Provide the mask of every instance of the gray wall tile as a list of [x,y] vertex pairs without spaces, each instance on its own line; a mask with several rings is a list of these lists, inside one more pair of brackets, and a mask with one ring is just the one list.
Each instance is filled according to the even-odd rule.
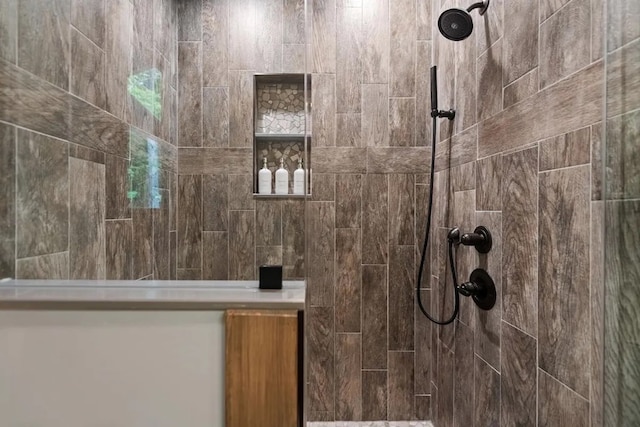
[[308,293],[309,303],[313,306],[333,306],[334,300],[334,271],[335,241],[335,208],[333,202],[307,202],[307,216],[310,220],[307,224],[308,230],[315,238],[309,242],[307,253],[309,266],[307,271],[308,281]]
[[107,280],[129,280],[133,278],[132,267],[132,258],[130,255],[132,251],[133,239],[133,233],[132,220],[119,220],[105,221],[106,271],[105,275]]
[[229,280],[229,240],[228,233],[224,231],[219,231],[209,232],[205,231],[202,235],[203,243],[203,263],[202,276],[203,280]]
[[228,83],[229,53],[229,0],[204,0],[202,3],[202,30],[203,52],[203,83],[205,87],[220,86],[226,86]]
[[389,360],[388,383],[388,413],[387,418],[391,420],[407,420],[415,418],[414,378],[413,365],[414,352],[389,351]]
[[309,394],[308,408],[309,412],[334,412],[335,408],[333,391],[335,384],[335,365],[334,342],[335,337],[334,318],[334,310],[330,307],[307,307],[309,329],[307,333],[309,361],[307,375],[309,384],[307,389]]
[[362,257],[360,229],[336,229],[336,275],[335,282],[336,332],[361,332],[362,283]]
[[62,252],[21,259],[17,259],[15,277],[17,279],[47,279],[51,280],[60,279],[64,280],[69,278],[69,261],[68,252]]
[[363,83],[389,83],[390,38],[390,23],[389,0],[370,0],[362,3],[363,11]]
[[203,147],[225,147],[229,146],[229,90],[225,87],[218,87],[214,88],[203,88]]
[[416,43],[417,35],[416,2],[412,0],[394,0],[389,2],[390,49],[389,66],[389,92],[390,96],[403,97],[409,97],[414,96],[415,90]]
[[388,85],[384,84],[366,84],[362,86],[362,117],[361,121],[362,129],[363,146],[371,147],[374,146],[389,146],[389,110]]
[[338,46],[336,64],[336,103],[337,111],[341,113],[354,112],[361,112],[362,57],[362,7],[349,7],[339,0],[337,11],[336,41]]
[[362,391],[363,389],[361,367],[361,334],[336,334],[335,349],[336,397],[335,414],[337,420],[357,420],[362,418]]
[[389,208],[388,177],[384,175],[375,174],[371,174],[364,177],[363,188],[362,225],[362,237],[363,263],[368,264],[387,264],[388,256]]
[[476,424],[486,426],[500,426],[500,414],[501,400],[500,377],[499,373],[493,369],[479,357],[475,355],[474,386],[474,420]]
[[359,228],[361,223],[362,176],[353,174],[342,174],[336,176],[335,184],[336,204],[336,227],[343,228]]
[[362,373],[363,378],[362,382],[363,386],[362,394],[363,398],[363,410],[362,419],[368,421],[387,419],[387,391],[388,387],[387,380],[387,370],[382,370],[372,371],[364,370]]
[[8,0],[1,3],[0,6],[0,58],[4,59],[14,64],[16,64],[18,28],[18,0]]
[[177,224],[178,250],[178,268],[200,268],[201,264],[202,198],[202,177],[198,175],[189,176],[181,174],[178,178],[178,207],[179,211]]
[[313,138],[313,143],[314,147],[332,147],[336,145],[336,76],[332,74],[314,74],[312,78],[313,80],[312,102],[313,106],[312,111],[312,122],[314,127]]
[[540,162],[539,169],[542,171],[579,165],[589,163],[591,158],[591,135],[590,128],[586,127],[557,137],[548,139],[540,142]]
[[313,48],[313,58],[311,72],[316,73],[336,73],[336,54],[337,50],[336,43],[336,0],[314,0],[311,17]]
[[256,224],[254,211],[229,211],[229,280],[256,280],[255,267],[255,231]]
[[179,85],[178,89],[180,94],[178,101],[178,113],[179,117],[178,126],[178,142],[180,147],[202,147],[202,90],[201,86],[202,76],[202,43],[198,42],[180,42],[178,46],[178,61],[180,70],[179,77]]
[[[363,265],[362,275],[362,283],[363,301],[369,302],[362,307],[363,312],[362,323],[362,339],[363,369],[387,369],[387,303],[388,299],[387,280],[387,267],[383,265]],[[363,417],[368,414],[366,398]],[[362,386],[367,385],[366,380]]]
[[505,83],[510,83],[531,70],[538,64],[538,21],[534,17],[538,16],[538,3],[525,0],[517,0],[513,1],[506,1],[504,5],[504,22],[508,23],[504,29],[504,63],[512,65],[507,69],[504,79]]
[[540,368],[538,389],[539,401],[539,408],[538,423],[541,425],[589,425],[589,402],[561,383]]
[[392,246],[390,248],[389,271],[389,325],[389,350],[414,350],[414,267],[415,246]]
[[104,52],[95,45],[76,30],[72,28],[71,33],[71,56],[70,79],[70,92],[101,108],[105,108],[104,69]]

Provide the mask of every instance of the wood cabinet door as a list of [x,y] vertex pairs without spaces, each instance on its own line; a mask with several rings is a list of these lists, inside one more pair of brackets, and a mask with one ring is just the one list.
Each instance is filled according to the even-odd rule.
[[226,386],[226,427],[296,427],[298,422],[298,364],[297,360],[298,346],[298,323],[296,311],[227,310],[226,315],[226,369],[225,374]]

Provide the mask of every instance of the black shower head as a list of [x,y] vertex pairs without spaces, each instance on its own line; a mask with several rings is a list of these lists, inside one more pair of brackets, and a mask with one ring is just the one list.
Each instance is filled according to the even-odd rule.
[[479,14],[483,15],[486,11],[489,5],[489,0],[475,3],[465,10],[455,8],[444,11],[440,16],[438,20],[438,28],[442,35],[449,40],[458,41],[466,39],[473,32],[473,21],[469,13],[470,12],[475,9],[480,9]]

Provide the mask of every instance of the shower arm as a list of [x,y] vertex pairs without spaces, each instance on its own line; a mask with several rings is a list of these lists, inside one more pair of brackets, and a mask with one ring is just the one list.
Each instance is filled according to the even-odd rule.
[[480,15],[484,15],[489,5],[489,0],[486,0],[481,2],[477,2],[473,4],[466,9],[467,12],[470,12],[475,9],[481,9],[479,12]]

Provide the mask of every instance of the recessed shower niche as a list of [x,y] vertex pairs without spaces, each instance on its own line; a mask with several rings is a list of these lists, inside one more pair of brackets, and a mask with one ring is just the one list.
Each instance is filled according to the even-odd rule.
[[[311,76],[303,74],[255,74],[254,79],[254,177],[253,192],[256,197],[304,197],[311,194],[310,144],[311,140],[310,105],[306,100],[311,99]],[[287,194],[276,194],[276,173],[282,164],[288,175]],[[259,191],[259,181],[260,171],[264,168],[265,160],[267,169],[271,172],[271,191],[268,195]],[[304,184],[302,189],[294,187],[294,174],[301,164],[304,171]]]

